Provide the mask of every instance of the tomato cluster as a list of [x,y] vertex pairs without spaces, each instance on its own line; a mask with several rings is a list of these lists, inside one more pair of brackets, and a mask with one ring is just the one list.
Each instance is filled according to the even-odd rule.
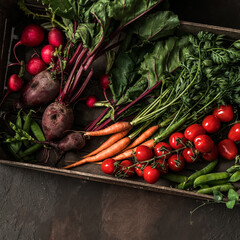
[[152,149],[144,145],[138,146],[134,154],[134,161],[126,160],[119,162],[117,162],[112,159],[107,159],[102,163],[101,168],[104,173],[130,177],[136,173],[139,177],[143,177],[146,182],[151,183],[155,183],[164,174],[168,173],[168,171],[178,172],[182,170],[186,163],[192,164],[201,157],[203,159],[207,161],[212,161],[216,159],[219,154],[224,158],[228,160],[234,160],[238,152],[235,142],[240,140],[240,122],[233,125],[228,134],[228,139],[221,140],[217,146],[208,134],[216,133],[221,127],[222,122],[228,122],[233,120],[233,109],[229,104],[215,109],[212,115],[209,115],[204,118],[201,125],[196,123],[187,127],[184,132],[175,132],[169,137],[168,142],[159,142]]

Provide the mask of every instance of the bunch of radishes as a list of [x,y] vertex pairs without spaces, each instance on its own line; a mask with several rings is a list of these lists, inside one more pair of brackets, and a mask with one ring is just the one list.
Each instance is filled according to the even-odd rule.
[[228,138],[221,141],[216,145],[211,137],[211,134],[216,133],[220,130],[222,123],[232,122],[234,115],[232,106],[228,105],[223,105],[213,110],[213,115],[209,115],[204,118],[201,125],[196,123],[187,127],[184,132],[175,132],[169,137],[168,142],[160,142],[155,145],[153,149],[143,145],[138,146],[133,154],[131,159],[127,159],[120,162],[113,159],[106,159],[101,165],[101,169],[104,173],[117,176],[118,177],[129,177],[134,175],[135,173],[149,183],[154,183],[163,175],[169,171],[178,172],[184,169],[185,164],[187,163],[191,164],[201,158],[207,161],[214,161],[219,155],[227,160],[234,160],[238,153],[237,147],[235,143],[236,141],[240,141],[240,123],[237,123],[232,126],[228,134]]

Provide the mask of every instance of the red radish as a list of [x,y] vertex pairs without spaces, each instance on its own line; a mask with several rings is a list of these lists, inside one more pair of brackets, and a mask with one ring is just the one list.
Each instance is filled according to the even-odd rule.
[[15,45],[13,51],[16,59],[19,63],[19,61],[16,55],[15,51],[16,47],[20,45],[24,45],[30,47],[35,47],[39,45],[43,42],[44,38],[44,31],[42,27],[38,25],[34,24],[29,24],[31,25],[26,26],[23,31],[21,37],[20,41],[17,43]]
[[234,114],[233,109],[231,105],[222,105],[214,109],[213,114],[213,115],[217,116],[220,120],[220,121],[224,122],[228,122],[232,121],[232,120],[234,116]]
[[238,141],[240,141],[240,123],[237,123],[233,125],[229,131],[228,136],[229,139],[235,142]]
[[16,74],[14,74],[10,76],[8,80],[7,87],[8,89],[1,102],[0,105],[1,106],[6,97],[12,92],[17,92],[21,90],[23,86],[24,82],[23,82],[22,78],[21,78]]
[[217,132],[220,128],[221,127],[221,123],[218,117],[214,115],[209,115],[207,116],[203,119],[202,124],[203,128],[209,133],[213,133]]
[[61,30],[58,29],[54,27],[49,31],[48,36],[48,40],[49,44],[53,45],[53,46],[58,48],[61,44],[63,47],[64,43],[64,35]]
[[70,129],[73,125],[74,117],[72,109],[63,104],[58,102],[55,102],[51,104],[45,109],[42,119],[42,125],[43,131],[47,140],[50,141],[54,139],[59,138],[65,135],[65,131]]
[[86,101],[86,104],[89,108],[93,108],[95,103],[97,102],[97,98],[94,96],[89,96]]
[[41,72],[46,69],[46,66],[42,59],[39,57],[34,57],[30,58],[26,65],[26,69],[29,74],[34,75],[35,75]]
[[54,57],[55,47],[52,45],[47,45],[43,47],[41,51],[41,56],[43,60],[46,64],[50,64],[50,63],[55,61],[56,59],[55,55]]
[[22,95],[22,100],[25,105],[30,107],[33,106],[38,106],[49,103],[50,101],[54,100],[57,95],[59,91],[60,85],[59,81],[56,80],[52,78],[50,73],[47,71],[43,71],[33,77],[33,79],[24,87]]
[[103,74],[100,78],[100,83],[102,88],[105,90],[109,88],[110,81],[109,80],[109,75],[105,74]]

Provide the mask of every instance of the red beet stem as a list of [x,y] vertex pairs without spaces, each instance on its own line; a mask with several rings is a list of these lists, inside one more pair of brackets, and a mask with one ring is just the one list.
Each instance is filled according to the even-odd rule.
[[8,90],[7,91],[2,100],[0,104],[0,108],[3,103],[5,99],[10,93],[12,91]]
[[[157,87],[162,81],[157,82],[152,88],[151,88],[142,93],[141,95],[129,104],[123,108],[118,112],[115,115],[115,117],[118,117],[119,116],[125,111],[133,105],[139,101],[147,95]],[[105,122],[98,126],[96,130],[99,130],[103,128],[113,120],[110,118],[105,121]]]
[[[67,82],[64,87],[62,92],[59,96],[58,99],[63,102],[66,98],[69,92],[69,90],[71,87],[72,79],[74,75],[76,70],[79,66],[81,62],[82,59],[88,50],[87,49],[83,49],[83,50],[79,55],[76,62],[75,63],[75,64],[68,78]],[[76,78],[75,79],[76,81]]]
[[76,61],[78,56],[81,52],[83,49],[82,43],[80,44],[79,44],[74,54],[70,60],[68,62],[66,68],[67,69],[72,66],[75,61]]
[[18,63],[20,64],[20,62],[16,54],[16,47],[17,47],[22,44],[20,40],[19,42],[16,43],[13,49],[14,56]]
[[72,103],[78,99],[81,94],[84,90],[91,78],[93,74],[93,69],[90,69],[92,70],[88,73],[87,77],[81,87],[75,95],[71,98],[70,103]]

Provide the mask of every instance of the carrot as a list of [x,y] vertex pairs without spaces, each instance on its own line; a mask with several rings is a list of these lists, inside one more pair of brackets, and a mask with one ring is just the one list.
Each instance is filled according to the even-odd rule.
[[130,122],[118,122],[104,129],[97,131],[87,132],[83,135],[90,136],[101,136],[113,134],[125,131],[126,129],[130,129],[132,128],[132,124],[131,126]]
[[111,157],[118,153],[122,150],[126,148],[130,143],[130,141],[131,141],[129,137],[125,137],[114,144],[108,148],[102,151],[96,155],[83,159],[77,162],[67,166],[66,166],[62,168],[67,169],[75,167],[83,164],[89,162],[97,162]]
[[131,144],[126,148],[126,150],[131,149],[139,145],[154,134],[158,129],[159,127],[159,125],[154,125],[156,126],[153,126],[148,129],[143,133]]
[[[126,159],[132,157],[133,153],[134,152],[135,152],[137,147],[131,149],[129,149],[118,155],[113,158],[113,159],[117,161]],[[151,139],[141,144],[142,145],[147,146],[152,149],[153,149],[154,145],[154,139]]]
[[130,131],[130,128],[122,132],[117,133],[113,135],[105,142],[99,147],[95,150],[88,154],[89,155],[84,156],[84,158],[89,157],[98,153],[109,147],[119,140],[126,136],[129,131]]

